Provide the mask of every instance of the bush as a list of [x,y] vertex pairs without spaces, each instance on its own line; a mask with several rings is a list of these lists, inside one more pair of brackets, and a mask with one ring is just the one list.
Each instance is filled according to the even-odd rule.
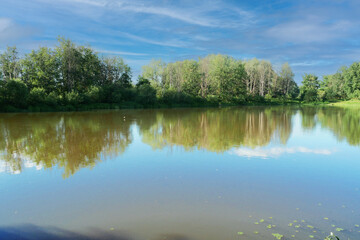
[[82,99],[81,95],[77,92],[76,91],[72,91],[65,94],[65,102],[68,104],[75,105],[81,103],[82,103]]
[[317,90],[313,89],[309,89],[311,90],[307,90],[304,95],[304,101],[307,102],[312,102],[316,101],[318,96],[317,95]]
[[28,90],[25,84],[21,81],[17,79],[15,80],[10,80],[6,82],[3,86],[1,93],[3,101],[6,104],[13,105],[11,106],[22,108],[26,107],[26,101],[28,94]]
[[360,90],[358,89],[357,89],[352,93],[351,98],[360,100]]
[[141,104],[146,105],[153,105],[156,101],[156,90],[149,84],[142,84],[137,87],[137,97],[136,101]]
[[325,101],[327,99],[326,95],[327,95],[325,91],[323,90],[318,90],[317,95],[318,100],[323,101]]
[[100,100],[100,88],[96,86],[92,86],[85,92],[84,97],[84,101],[87,103],[98,103]]
[[33,105],[34,106],[39,104],[43,104],[45,101],[46,93],[44,88],[33,88],[30,92],[28,96],[28,101],[29,105]]
[[45,98],[45,104],[46,104],[50,106],[54,106],[58,105],[59,101],[60,103],[60,98],[58,94],[56,92],[52,92],[48,94]]

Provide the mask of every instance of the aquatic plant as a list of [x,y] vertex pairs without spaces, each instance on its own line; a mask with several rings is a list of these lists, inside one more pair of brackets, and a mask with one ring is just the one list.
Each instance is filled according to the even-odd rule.
[[284,236],[278,233],[272,233],[272,234],[276,239],[281,240],[282,240]]
[[325,240],[340,240],[340,238],[334,235],[333,235],[332,231],[329,236],[324,239]]

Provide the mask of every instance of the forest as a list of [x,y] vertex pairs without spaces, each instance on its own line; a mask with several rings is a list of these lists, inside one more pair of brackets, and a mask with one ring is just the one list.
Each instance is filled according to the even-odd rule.
[[300,87],[294,80],[294,74],[289,64],[285,63],[277,71],[270,61],[254,59],[248,60],[240,60],[221,54],[213,54],[194,60],[186,60],[168,63],[158,60],[152,60],[148,65],[143,66],[141,75],[134,82],[131,67],[120,57],[104,56],[96,52],[89,46],[83,46],[77,45],[69,39],[59,38],[57,46],[53,48],[41,47],[21,57],[16,47],[9,47],[0,54],[0,111],[58,111],[109,108],[175,107],[180,106],[208,106],[231,105],[264,104],[274,104],[326,102],[355,99],[360,99],[360,62],[356,62],[348,67],[341,67],[335,74],[324,76],[322,80],[314,74],[304,74]]

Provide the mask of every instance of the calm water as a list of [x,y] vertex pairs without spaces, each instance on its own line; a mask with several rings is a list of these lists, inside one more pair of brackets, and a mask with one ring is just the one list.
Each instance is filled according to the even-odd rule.
[[129,110],[68,113],[0,114],[0,239],[28,237],[35,239],[67,238],[87,239],[158,240],[162,239],[177,240],[275,239],[271,233],[281,233],[288,239],[322,239],[332,231],[344,239],[360,239],[360,114],[359,109],[278,107],[245,107],[241,108],[211,109]]

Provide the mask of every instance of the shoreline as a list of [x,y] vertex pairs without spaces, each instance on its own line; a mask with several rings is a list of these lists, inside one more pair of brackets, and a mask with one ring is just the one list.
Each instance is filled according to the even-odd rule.
[[233,103],[206,103],[184,104],[157,104],[150,106],[146,106],[131,102],[129,103],[116,104],[106,103],[85,104],[75,105],[70,105],[56,106],[56,107],[44,105],[36,106],[31,106],[26,109],[17,108],[10,106],[2,106],[0,109],[0,113],[25,113],[48,112],[77,112],[99,110],[110,110],[133,109],[149,109],[182,108],[207,108],[247,106],[314,106],[350,107],[356,107],[360,108],[360,100],[350,100],[334,102],[310,102],[310,103],[295,101],[284,101],[274,100],[276,101],[254,102],[250,102],[237,104]]

